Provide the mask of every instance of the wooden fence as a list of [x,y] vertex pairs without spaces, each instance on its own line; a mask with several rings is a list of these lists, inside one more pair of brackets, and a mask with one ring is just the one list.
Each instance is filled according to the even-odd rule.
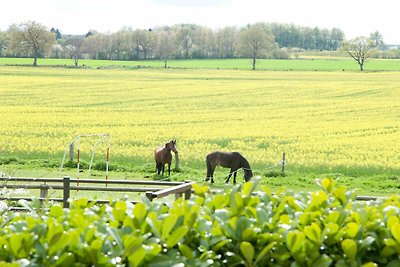
[[[193,182],[189,181],[181,182],[149,181],[115,180],[78,179],[73,179],[67,176],[62,178],[32,178],[10,177],[0,177],[0,188],[15,189],[33,189],[40,190],[40,195],[38,199],[42,201],[49,200],[51,201],[62,202],[65,208],[69,208],[69,199],[73,190],[80,191],[116,192],[140,192],[144,193],[150,201],[157,198],[161,198],[173,194],[176,198],[184,196],[186,200],[189,199],[191,195],[192,187]],[[63,190],[62,198],[47,198],[49,190]],[[21,199],[32,200],[32,197],[8,197],[0,195],[0,200],[4,200],[17,201]],[[106,200],[91,200],[100,203],[110,203]],[[97,186],[93,186],[93,184],[97,184]]]

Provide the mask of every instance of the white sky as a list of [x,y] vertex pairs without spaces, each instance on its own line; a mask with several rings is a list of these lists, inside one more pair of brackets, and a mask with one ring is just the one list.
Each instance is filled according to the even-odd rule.
[[382,34],[385,44],[400,44],[400,29],[399,24],[400,0],[382,0],[378,1],[364,0],[333,0],[329,1],[317,0],[168,0],[27,0],[1,0],[0,5],[0,30],[5,31],[11,24],[24,22],[30,20],[37,21],[49,27],[57,28],[64,34],[85,34],[91,29],[104,33],[117,31],[124,27],[147,29],[155,26],[172,25],[180,23],[193,23],[215,29],[227,26],[243,26],[249,23],[262,22],[294,23],[294,25],[324,28],[331,28],[336,27],[343,30],[347,39],[363,35],[368,37],[371,32],[378,31]]

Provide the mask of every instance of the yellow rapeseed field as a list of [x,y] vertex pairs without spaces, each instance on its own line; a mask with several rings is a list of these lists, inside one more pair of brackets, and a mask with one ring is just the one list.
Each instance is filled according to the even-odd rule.
[[142,158],[151,160],[154,147],[170,139],[177,139],[181,160],[187,162],[203,161],[207,153],[214,150],[241,151],[252,163],[272,165],[280,160],[282,152],[286,152],[288,164],[307,167],[325,166],[334,168],[340,166],[389,168],[400,169],[400,76],[398,72],[359,73],[355,72],[290,72],[223,70],[185,70],[143,69],[135,70],[113,69],[71,69],[12,67],[0,68],[0,95],[1,99],[0,134],[0,152],[2,156],[34,153],[38,152],[60,158],[67,143],[77,134],[106,133],[111,134],[111,157]]

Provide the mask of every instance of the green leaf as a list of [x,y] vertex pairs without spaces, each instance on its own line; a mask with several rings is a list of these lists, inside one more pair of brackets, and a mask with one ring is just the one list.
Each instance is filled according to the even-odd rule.
[[67,253],[62,253],[58,259],[55,263],[54,265],[57,266],[74,266],[72,265],[76,262],[75,255],[73,253],[69,252]]
[[329,193],[331,192],[334,187],[336,183],[332,178],[324,178],[321,182],[322,187]]
[[317,258],[314,262],[312,266],[315,267],[327,267],[331,266],[332,262],[332,260],[329,256],[325,255],[321,255],[321,256]]
[[19,252],[21,251],[22,247],[23,237],[22,237],[23,235],[19,233],[18,233],[11,235],[11,236],[9,240],[10,248],[13,254],[17,257],[19,256]]
[[53,206],[51,206],[49,214],[50,215],[53,217],[58,218],[64,215],[64,212],[62,207],[57,205]]
[[359,231],[360,227],[357,223],[351,222],[347,224],[347,228],[346,231],[347,235],[351,238],[355,238],[357,235]]
[[136,204],[135,205],[133,209],[133,213],[135,218],[141,223],[143,222],[146,216],[147,210],[147,208],[145,204],[140,202]]
[[179,249],[183,256],[184,256],[188,259],[190,260],[194,258],[192,250],[187,245],[183,244],[179,244]]
[[199,196],[204,197],[207,192],[209,191],[209,187],[207,186],[201,186],[200,184],[194,183],[196,184],[192,184],[192,188],[194,189],[194,194]]
[[391,232],[393,236],[398,243],[400,243],[400,223],[394,223],[391,227]]
[[252,265],[252,263],[254,256],[255,251],[253,245],[251,243],[244,241],[245,242],[241,242],[240,246],[240,250],[242,254],[245,258],[249,265]]
[[342,243],[341,245],[344,252],[348,257],[350,260],[354,260],[357,254],[357,245],[355,241],[351,239],[345,239]]
[[258,262],[259,262],[266,257],[267,253],[276,245],[276,242],[271,242],[271,243],[264,247],[260,253],[258,254],[256,259],[254,263],[255,267],[256,266]]
[[81,199],[74,199],[71,204],[71,207],[75,209],[83,209],[87,207],[88,203],[88,199],[84,198],[79,198]]
[[306,226],[304,229],[304,232],[307,237],[312,241],[317,244],[321,243],[321,230],[318,224],[314,223],[313,222],[310,226]]
[[363,263],[362,267],[377,267],[379,266],[375,263],[373,262],[369,262],[364,264]]
[[154,212],[149,212],[148,216],[146,217],[146,221],[150,226],[154,235],[158,237],[160,237],[160,236],[162,225],[161,221],[157,220],[157,214]]
[[146,255],[146,251],[141,245],[140,247],[136,247],[138,248],[129,256],[128,255],[128,260],[131,266],[137,267],[135,266],[140,266],[142,262]]
[[168,214],[170,215],[166,218],[165,219],[162,225],[162,232],[161,239],[165,241],[167,238],[169,234],[174,227],[176,223],[177,219],[177,215],[175,214]]
[[122,201],[119,201],[115,203],[115,206],[112,211],[112,215],[114,216],[115,220],[117,220],[119,222],[123,222],[126,216],[126,212],[127,208],[126,203]]
[[172,232],[170,236],[168,238],[167,243],[166,241],[167,248],[170,248],[176,245],[179,241],[181,239],[185,236],[189,229],[187,226],[181,226],[179,227],[173,231]]
[[399,218],[397,216],[393,216],[393,215],[389,217],[387,221],[387,225],[389,229],[390,228],[396,223],[400,223]]
[[295,253],[301,250],[303,242],[304,242],[305,238],[305,236],[303,232],[297,231],[292,231],[294,232],[289,232],[286,239],[287,245],[289,249],[292,253]]
[[388,267],[396,267],[400,266],[400,260],[396,259],[397,260],[392,260],[392,261],[388,263],[389,264],[385,266]]
[[249,196],[249,198],[257,187],[259,183],[260,179],[259,177],[255,177],[257,178],[253,178],[251,181],[244,183],[242,191],[244,196]]
[[244,241],[251,241],[257,234],[255,230],[253,229],[255,228],[250,227],[248,228],[246,228],[243,232],[241,239]]

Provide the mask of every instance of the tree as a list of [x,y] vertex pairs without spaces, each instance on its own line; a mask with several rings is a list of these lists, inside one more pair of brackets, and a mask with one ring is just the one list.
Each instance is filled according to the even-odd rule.
[[241,56],[248,57],[252,58],[252,69],[255,70],[256,66],[256,59],[262,57],[260,56],[265,56],[268,48],[274,46],[274,37],[265,26],[264,24],[255,24],[253,25],[249,25],[241,30],[239,34],[239,44],[238,51]]
[[14,24],[10,26],[9,30],[8,30],[10,38],[10,49],[20,49],[23,51],[27,52],[29,51],[33,53],[34,59],[33,65],[37,67],[37,59],[41,53],[44,53],[51,49],[53,44],[55,43],[55,34],[47,29],[44,25],[33,21],[28,21],[18,25]]
[[66,49],[68,52],[70,56],[74,61],[75,67],[79,66],[78,65],[79,60],[82,56],[82,50],[84,41],[84,37],[82,36],[75,36],[67,39],[65,43],[66,45]]
[[376,32],[371,33],[369,38],[372,40],[373,44],[376,48],[380,49],[384,47],[384,44],[383,37],[379,31],[374,31]]
[[2,55],[2,51],[6,49],[8,45],[8,41],[7,34],[6,32],[1,32],[0,30],[0,56]]
[[363,71],[364,69],[363,67],[365,62],[371,55],[371,51],[374,47],[374,44],[372,40],[366,37],[361,36],[363,37],[357,37],[347,42],[343,42],[343,49],[358,63],[360,67],[360,71]]
[[236,47],[238,31],[236,27],[224,27],[223,29],[219,30],[216,34],[217,57],[220,58],[233,58]]
[[157,33],[156,42],[156,47],[155,52],[157,57],[158,57],[164,61],[164,67],[167,68],[167,63],[170,58],[174,53],[176,50],[176,46],[175,37],[174,33],[173,33],[169,31],[162,31]]

